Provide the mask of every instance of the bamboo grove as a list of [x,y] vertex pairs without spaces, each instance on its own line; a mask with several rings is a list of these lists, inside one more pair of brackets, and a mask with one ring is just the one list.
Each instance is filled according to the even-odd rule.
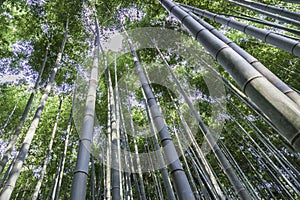
[[0,19],[3,23],[0,28],[0,105],[1,109],[0,122],[0,199],[70,199],[75,200],[94,199],[299,199],[300,193],[300,57],[300,5],[298,1],[270,1],[230,0],[212,1],[204,0],[199,2],[162,0],[152,1],[99,1],[85,0],[37,1],[2,1]]

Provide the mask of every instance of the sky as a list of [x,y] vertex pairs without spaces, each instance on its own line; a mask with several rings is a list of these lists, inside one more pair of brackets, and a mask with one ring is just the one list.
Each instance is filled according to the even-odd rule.
[[[0,61],[0,84],[7,83],[13,84],[17,84],[20,79],[24,80],[26,84],[30,86],[34,84],[35,79],[37,76],[37,74],[28,63],[29,58],[31,54],[33,51],[33,46],[31,45],[31,41],[17,41],[16,43],[12,44],[11,49],[12,47],[13,56],[9,58],[1,58]],[[18,58],[20,54],[25,58],[20,58],[17,62],[19,67],[17,69],[12,66],[13,59]]]

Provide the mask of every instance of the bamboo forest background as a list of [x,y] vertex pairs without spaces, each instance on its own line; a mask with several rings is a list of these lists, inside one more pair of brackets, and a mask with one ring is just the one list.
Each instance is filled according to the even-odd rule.
[[[197,1],[183,0],[142,1],[58,0],[47,1],[41,0],[5,0],[0,2],[0,162],[0,199],[182,199],[299,199],[300,193],[300,99],[299,95],[300,85],[300,5],[298,1],[260,0],[201,0]],[[117,54],[105,46],[113,34],[123,32],[122,52]],[[161,34],[154,40],[148,38],[152,30],[162,30],[169,30],[173,34]],[[136,43],[141,38],[149,43],[152,48],[137,48]],[[148,155],[154,151],[159,152],[155,161],[150,155],[144,162],[141,155]],[[185,51],[177,51],[181,46],[188,47]],[[167,48],[159,49],[162,42]],[[170,82],[174,83],[171,89],[167,87]],[[125,149],[131,154],[121,154]],[[148,84],[150,79],[158,83]],[[216,92],[219,96],[212,95],[212,91]]]

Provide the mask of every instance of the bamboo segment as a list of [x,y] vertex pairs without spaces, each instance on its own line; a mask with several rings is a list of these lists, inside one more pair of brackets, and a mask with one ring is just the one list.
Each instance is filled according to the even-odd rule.
[[[207,30],[188,14],[184,11],[176,4],[169,0],[161,0],[162,5],[177,18],[182,22],[189,31],[205,48],[225,69],[233,78],[237,83],[246,93],[261,109],[271,120],[277,127],[283,135],[297,151],[300,151],[300,111],[297,105],[266,79],[256,70],[242,57],[231,48]],[[293,53],[296,48],[300,50],[299,42],[294,42],[292,50]],[[283,37],[274,34],[268,33],[265,37],[270,37],[274,38]],[[261,30],[257,33],[253,27],[250,28],[253,30],[254,35],[261,35],[263,31]],[[211,17],[217,20],[218,18],[227,19],[224,17],[218,17],[218,15],[210,14]],[[230,21],[227,23],[237,25],[237,22]],[[251,26],[244,26],[246,30]],[[285,38],[285,42],[290,40]],[[300,51],[296,54],[300,55]],[[203,12],[206,17],[207,14]],[[224,23],[227,22],[223,20]]]
[[269,12],[264,11],[260,9],[255,8],[250,6],[248,6],[244,4],[229,0],[232,3],[237,5],[248,9],[253,11],[264,15],[283,22],[294,25],[300,27],[300,22],[296,20],[285,17],[283,17],[279,15],[273,14]]
[[32,196],[32,200],[36,200],[38,198],[38,194],[39,194],[42,183],[43,180],[46,173],[47,165],[48,165],[52,150],[54,141],[58,126],[58,124],[61,112],[62,105],[63,99],[63,97],[61,97],[60,100],[59,107],[57,112],[56,119],[53,129],[48,148],[48,151],[44,160],[42,169],[41,173],[41,177],[39,177],[39,179],[36,185],[34,192]]
[[219,15],[214,13],[189,6],[181,4],[182,6],[192,10],[192,12],[209,19],[214,20],[214,21],[230,27],[243,32],[263,41],[273,45],[291,53],[295,55],[300,56],[300,42],[297,41],[277,34],[274,32],[263,29],[257,28],[253,26],[231,19],[224,17],[226,16]]
[[95,48],[93,62],[87,95],[85,110],[84,117],[84,121],[81,132],[80,139],[79,148],[77,156],[76,167],[74,171],[74,176],[72,181],[71,196],[71,200],[80,200],[86,198],[86,185],[88,176],[88,172],[90,157],[90,153],[92,140],[94,128],[94,116],[95,110],[96,92],[98,81],[98,71],[100,40],[98,21],[96,14],[95,16],[96,35],[95,44]]
[[[259,8],[259,9],[274,13],[279,15],[287,17],[295,20],[299,22],[300,20],[300,14],[298,13],[292,12],[288,10],[274,6],[269,5],[257,2],[256,2],[249,0],[233,0],[247,5],[250,5],[252,7]],[[298,2],[300,1],[295,1]]]
[[208,23],[201,19],[191,12],[187,10],[185,11],[190,14],[194,19],[207,29],[218,38],[228,45],[240,55],[259,72],[264,76],[275,86],[282,92],[288,96],[293,101],[300,106],[300,95],[292,89],[274,74],[255,58],[225,36],[222,34],[215,28]]
[[114,98],[114,94],[109,68],[107,68],[108,82],[109,91],[110,103],[110,108],[111,114],[110,112],[111,124],[111,172],[112,186],[111,190],[112,198],[117,200],[121,198],[120,194],[121,194],[120,186],[119,161],[119,156],[118,152],[120,147],[118,144],[119,137],[117,128],[119,123],[117,119],[116,106],[116,104]]
[[137,54],[133,47],[132,43],[126,31],[125,32],[132,55],[136,69],[138,75],[142,86],[142,89],[145,94],[147,98],[147,104],[149,105],[151,114],[156,128],[158,130],[162,146],[163,146],[166,157],[166,161],[168,165],[170,172],[174,181],[175,189],[179,198],[179,199],[183,199],[187,200],[191,199],[195,199],[186,175],[183,169],[174,145],[173,143],[165,121],[160,111],[154,96],[153,92],[152,92],[146,77],[142,69],[138,60]]
[[[174,194],[170,180],[168,174],[166,167],[164,167],[160,169],[159,170],[162,176],[166,191],[168,199],[170,200],[174,200],[176,199]],[[148,106],[146,102],[146,99],[144,99],[145,105],[146,110],[147,118],[150,128],[150,130],[153,136],[152,137],[152,138],[156,152],[160,150],[160,147],[156,138],[154,128],[153,120],[152,120],[150,115]],[[164,157],[160,154],[159,153],[158,158],[160,163],[164,163],[163,158]]]
[[179,82],[175,76],[169,65],[162,55],[158,48],[156,48],[162,58],[167,66],[167,68],[171,75],[185,101],[188,105],[190,109],[197,121],[201,130],[205,136],[207,141],[220,163],[224,171],[231,182],[237,194],[243,199],[250,199],[250,197],[248,193],[245,189],[229,162],[226,158],[213,137],[211,133],[204,123],[200,115],[197,111],[188,97],[183,90]]
[[[248,21],[254,22],[257,23],[271,27],[287,31],[294,34],[299,35],[300,35],[300,31],[296,29],[290,28],[283,25],[278,24],[274,24],[274,23],[270,21],[264,20],[249,16],[239,12],[235,11],[233,12],[235,12],[242,15],[243,16],[234,15],[230,15],[224,14],[225,16],[230,17],[242,19]],[[293,39],[292,37],[291,39]]]
[[69,118],[68,120],[66,134],[64,143],[64,147],[59,168],[59,172],[58,179],[57,187],[53,190],[55,190],[55,195],[54,199],[57,200],[59,199],[59,196],[61,188],[63,176],[65,170],[65,166],[67,154],[68,144],[69,144],[69,140],[72,130],[72,121],[73,117],[74,103],[76,95],[76,83],[74,86],[74,91],[72,101],[71,109],[69,114]]
[[66,24],[66,26],[64,34],[64,38],[61,45],[60,51],[57,56],[56,62],[51,74],[50,75],[50,79],[47,85],[44,93],[40,100],[40,103],[36,111],[33,119],[27,132],[23,142],[18,153],[7,181],[2,191],[1,190],[0,199],[3,200],[10,199],[10,197],[16,184],[18,178],[21,172],[22,167],[26,158],[28,152],[32,141],[38,126],[42,114],[50,92],[52,88],[52,83],[53,85],[58,70],[61,64],[61,61],[62,55],[67,39],[69,19],[68,17]]
[[0,175],[8,162],[9,153],[10,155],[13,148],[17,141],[19,134],[20,134],[23,127],[23,125],[26,119],[30,109],[36,92],[37,92],[41,79],[44,69],[46,65],[48,55],[49,45],[50,47],[50,42],[48,42],[47,45],[46,50],[41,68],[38,76],[35,83],[34,90],[32,91],[28,100],[25,107],[20,120],[14,133],[7,147],[4,155],[0,162]]

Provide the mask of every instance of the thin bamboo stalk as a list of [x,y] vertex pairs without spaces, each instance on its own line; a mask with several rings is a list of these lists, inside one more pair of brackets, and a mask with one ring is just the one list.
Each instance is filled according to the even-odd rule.
[[46,65],[49,47],[50,47],[50,42],[48,42],[47,45],[46,50],[41,68],[40,68],[38,76],[36,80],[34,88],[30,95],[23,112],[20,120],[15,131],[12,136],[9,143],[6,148],[5,153],[2,158],[0,162],[0,174],[1,174],[6,165],[8,161],[9,154],[11,154],[11,152],[17,141],[19,134],[20,134],[23,127],[23,125],[26,119],[32,104],[35,94],[37,91],[39,87],[39,83],[40,83],[43,72]]
[[58,200],[59,198],[61,187],[64,171],[67,154],[67,152],[69,141],[70,136],[72,132],[72,119],[73,115],[74,103],[76,95],[76,84],[74,84],[74,90],[70,112],[68,121],[67,126],[66,134],[64,144],[64,149],[63,151],[61,160],[59,168],[60,170],[58,178],[58,182],[57,186],[55,190],[55,200]]
[[12,110],[6,120],[0,131],[0,135],[2,135],[2,134],[8,125],[17,107],[17,106],[19,103],[20,97],[17,101],[17,102],[14,106]]
[[132,116],[132,111],[131,107],[130,98],[128,97],[127,101],[128,103],[129,115],[131,131],[131,134],[133,138],[133,142],[134,146],[135,154],[137,165],[139,179],[139,183],[141,195],[141,199],[145,200],[147,199],[146,196],[144,182],[142,174],[141,163],[139,156],[139,153],[137,144],[135,131]]
[[[174,101],[172,96],[171,95],[172,102],[178,115],[179,115],[180,122],[182,125],[184,130],[188,136],[189,137],[185,139],[188,141],[191,141],[193,145],[196,149],[198,156],[201,160],[201,164],[199,164],[199,170],[197,171],[202,171],[201,174],[203,178],[205,180],[204,184],[207,185],[206,187],[210,188],[210,194],[211,192],[214,199],[220,198],[221,199],[225,199],[225,197],[222,193],[222,191],[216,179],[218,178],[213,174],[213,171],[211,167],[205,158],[205,157],[199,146],[196,141],[196,140],[189,127],[180,110]],[[199,160],[198,163],[200,163]]]
[[0,199],[9,199],[12,193],[15,186],[17,180],[19,176],[24,162],[27,154],[29,150],[32,140],[34,136],[39,123],[40,118],[43,112],[47,99],[52,88],[56,74],[59,68],[61,63],[61,59],[62,55],[67,39],[68,29],[69,19],[68,17],[66,24],[66,25],[63,42],[62,43],[60,51],[58,54],[55,65],[50,76],[50,78],[45,90],[45,91],[40,101],[40,105],[37,109],[31,124],[27,133],[21,146],[15,162],[13,168],[3,189],[0,195]]
[[[118,165],[119,172],[119,176],[121,180],[122,174],[122,163],[121,154],[121,150],[120,139],[121,141],[120,132],[120,105],[119,101],[120,101],[119,97],[118,82],[117,65],[117,58],[115,53],[114,60],[114,68],[115,86],[115,105],[116,111],[115,109],[116,117],[116,124],[117,142],[117,147],[118,161],[119,167]],[[120,184],[120,198],[123,199],[123,187],[121,183]]]
[[195,198],[197,199],[201,199],[200,196],[198,189],[195,183],[195,181],[193,177],[187,161],[184,150],[183,149],[183,145],[181,144],[181,140],[178,135],[178,133],[175,126],[174,127],[175,123],[173,126],[173,128],[175,137],[178,143],[179,149],[182,155],[183,155],[183,159],[188,175],[189,178],[194,191]]
[[46,173],[47,168],[47,164],[48,165],[52,150],[54,141],[56,134],[58,126],[58,124],[60,117],[63,100],[63,97],[61,97],[59,102],[59,106],[57,111],[55,123],[53,127],[52,133],[49,144],[47,153],[44,160],[41,172],[41,174],[36,185],[32,196],[32,200],[36,200],[40,191],[42,184],[42,182]]
[[[125,161],[125,165],[129,172],[125,172],[126,185],[125,190],[125,200],[127,195],[127,199],[132,199],[133,195],[132,190],[132,185],[130,175],[131,171],[133,171],[133,163],[132,159],[131,154],[129,154],[125,153],[124,157]],[[120,111],[120,116],[122,131],[124,139],[125,147],[126,151],[130,152],[130,149],[128,140],[127,133],[125,125],[125,121],[124,119],[123,112],[121,104],[121,101],[119,101]],[[139,193],[139,189],[138,185],[135,185],[138,192]],[[136,179],[136,174],[133,174],[134,179]],[[127,82],[126,85],[126,91],[128,94],[127,86]],[[137,195],[139,196],[141,195]],[[119,93],[118,94],[119,96]],[[119,98],[120,100],[120,97]]]
[[[296,185],[296,188],[300,188],[300,184],[297,180],[297,177],[293,176],[300,173],[299,172],[296,168],[295,169],[293,164],[288,161],[284,155],[280,152],[278,150],[266,137],[261,131],[244,113],[240,112],[236,105],[231,102],[230,103],[230,104],[238,115],[240,119],[244,121],[253,131],[257,137],[270,153],[271,152],[273,153],[271,154],[280,165],[282,170],[283,168]],[[262,152],[264,157],[269,160],[270,158],[269,154],[267,155],[253,138],[247,133],[246,134],[258,149]],[[243,130],[244,129],[241,124],[236,120],[238,119],[234,119],[235,123]],[[275,165],[276,164],[272,163],[271,164],[275,166]],[[278,167],[276,170],[279,171]]]

